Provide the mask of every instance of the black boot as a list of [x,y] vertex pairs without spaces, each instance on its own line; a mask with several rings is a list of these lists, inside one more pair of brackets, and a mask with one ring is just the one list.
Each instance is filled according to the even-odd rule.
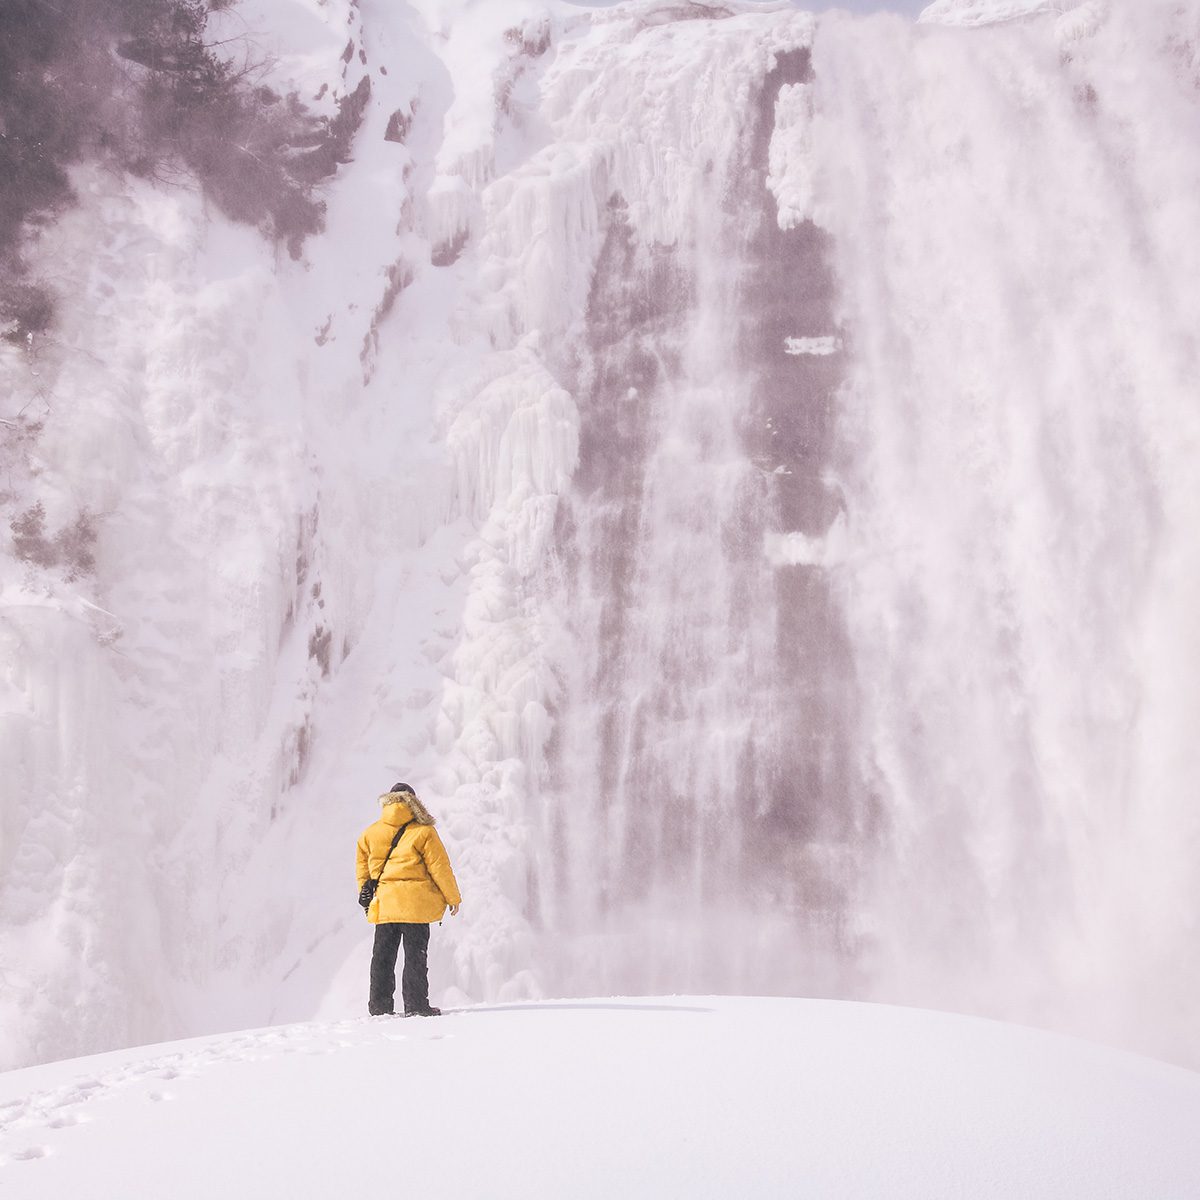
[[414,1016],[418,1016],[429,1017],[441,1015],[441,1009],[428,1005],[422,1008],[407,1009],[405,1012],[405,1017]]

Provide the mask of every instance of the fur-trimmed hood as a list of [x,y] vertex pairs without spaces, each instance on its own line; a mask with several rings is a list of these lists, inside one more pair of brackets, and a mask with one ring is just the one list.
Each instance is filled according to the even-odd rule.
[[385,812],[385,819],[387,807],[394,805],[409,809],[410,817],[406,817],[402,812],[396,813],[400,818],[399,824],[403,824],[409,818],[417,825],[434,826],[436,821],[416,795],[408,791],[383,793],[378,799]]

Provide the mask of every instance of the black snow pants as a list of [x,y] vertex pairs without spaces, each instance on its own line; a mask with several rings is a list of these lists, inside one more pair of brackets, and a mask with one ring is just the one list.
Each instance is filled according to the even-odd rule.
[[376,923],[370,974],[369,1014],[374,1015],[392,1014],[394,1010],[395,972],[398,950],[402,940],[404,945],[404,961],[402,977],[402,998],[405,1012],[429,1008],[427,955],[430,931],[428,923]]

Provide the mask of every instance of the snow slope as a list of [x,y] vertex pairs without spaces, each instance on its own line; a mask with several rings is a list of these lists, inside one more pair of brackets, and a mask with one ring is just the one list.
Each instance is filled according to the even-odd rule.
[[1185,1200],[1200,1193],[1200,1075],[1159,1062],[1020,1027],[917,1010],[832,1002],[666,996],[470,1008],[435,1020],[380,1018],[281,1027],[30,1068],[0,1076],[0,1187],[10,1199],[78,1195],[97,1200],[159,1195],[179,1200],[273,1196],[312,1198],[391,1188],[407,1194],[471,1198],[795,1196],[945,1200]]

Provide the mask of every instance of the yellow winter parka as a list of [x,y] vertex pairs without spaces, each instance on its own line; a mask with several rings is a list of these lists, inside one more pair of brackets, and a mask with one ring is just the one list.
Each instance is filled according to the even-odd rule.
[[390,793],[380,798],[385,804],[381,819],[367,828],[357,843],[357,878],[359,889],[368,878],[377,878],[398,827],[411,821],[387,861],[376,894],[366,914],[370,923],[431,923],[441,920],[447,905],[458,905],[462,899],[443,843],[423,807],[416,800],[417,814],[404,799],[396,802],[395,797],[405,793]]

